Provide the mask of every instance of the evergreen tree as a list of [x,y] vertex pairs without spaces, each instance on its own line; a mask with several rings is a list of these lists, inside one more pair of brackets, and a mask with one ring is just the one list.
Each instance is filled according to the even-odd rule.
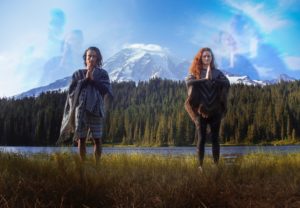
[[[184,109],[184,101],[187,95],[185,83],[181,81],[162,80],[157,78],[143,83],[126,82],[112,83],[114,98],[112,106],[105,119],[103,141],[107,143],[119,143],[141,145],[190,145],[196,143],[195,128],[193,123]],[[228,111],[221,124],[220,131],[221,142],[239,144],[246,143],[250,144],[289,138],[296,140],[300,138],[300,80],[289,83],[283,83],[261,87],[260,86],[232,85],[230,91],[228,99]],[[60,91],[43,93],[37,97],[19,99],[7,98],[0,98],[0,145],[54,145],[59,135],[60,128],[64,105],[66,98],[66,93]]]

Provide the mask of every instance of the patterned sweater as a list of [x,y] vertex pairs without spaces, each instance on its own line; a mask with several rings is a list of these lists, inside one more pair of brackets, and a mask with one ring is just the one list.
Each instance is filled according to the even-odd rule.
[[201,74],[201,79],[196,79],[196,77],[190,74],[186,79],[186,83],[188,90],[188,96],[185,103],[185,107],[190,116],[193,121],[201,114],[199,113],[204,113],[210,117],[215,115],[219,115],[224,116],[227,110],[227,97],[230,85],[229,81],[225,75],[221,71],[217,69],[212,69],[212,80],[205,79],[206,74],[206,70],[203,70]]

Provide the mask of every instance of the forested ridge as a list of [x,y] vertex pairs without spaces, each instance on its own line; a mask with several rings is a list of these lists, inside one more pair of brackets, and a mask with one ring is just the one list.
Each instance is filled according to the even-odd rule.
[[[118,144],[151,145],[163,146],[170,145],[191,145],[195,143],[195,128],[184,108],[184,102],[187,95],[186,87],[184,82],[158,79],[153,79],[148,82],[141,82],[137,84],[130,82],[113,83],[114,100],[110,109],[107,114],[103,140],[107,143]],[[283,83],[261,87],[262,86],[231,85],[228,101],[228,112],[222,123],[220,132],[221,142],[235,144],[254,144],[270,142],[276,140],[300,140],[300,81]],[[46,92],[35,98],[14,99],[6,98],[0,98],[0,145],[54,145],[58,137],[66,96],[65,92]]]

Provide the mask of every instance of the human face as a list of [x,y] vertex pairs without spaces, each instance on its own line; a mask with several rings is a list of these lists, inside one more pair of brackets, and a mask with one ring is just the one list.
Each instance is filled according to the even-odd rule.
[[86,54],[86,61],[87,69],[92,69],[96,67],[98,58],[97,55],[96,51],[92,50],[88,50]]
[[212,60],[212,55],[210,51],[205,51],[202,53],[202,57],[200,58],[202,58],[202,62],[204,66],[206,66],[210,65],[210,64]]

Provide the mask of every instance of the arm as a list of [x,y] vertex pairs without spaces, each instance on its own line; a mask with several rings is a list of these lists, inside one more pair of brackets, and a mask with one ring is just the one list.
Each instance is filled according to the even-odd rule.
[[190,76],[189,74],[187,78],[186,76],[185,83],[186,81],[186,86],[188,87],[192,85],[206,81],[208,80],[206,78],[200,79],[196,79],[196,77],[194,75],[190,74]]
[[69,84],[68,93],[71,94],[73,94],[71,93],[75,90],[77,83],[77,81],[75,73],[72,75],[70,86]]
[[81,83],[82,85],[83,86],[87,84],[88,80],[85,76],[82,70],[79,70],[73,73],[71,82],[69,86],[68,92],[71,96],[73,94],[78,84]]
[[111,84],[110,81],[108,74],[104,69],[95,69],[93,74],[93,78],[91,79],[89,79],[89,83],[95,87],[101,94],[103,96],[107,94],[109,94],[110,98],[112,98],[113,97]]

